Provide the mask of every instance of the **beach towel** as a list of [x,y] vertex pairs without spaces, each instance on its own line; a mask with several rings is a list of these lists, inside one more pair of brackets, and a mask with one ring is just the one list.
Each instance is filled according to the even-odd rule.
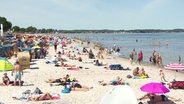
[[79,70],[79,68],[77,67],[69,67],[71,68],[67,68],[67,70]]

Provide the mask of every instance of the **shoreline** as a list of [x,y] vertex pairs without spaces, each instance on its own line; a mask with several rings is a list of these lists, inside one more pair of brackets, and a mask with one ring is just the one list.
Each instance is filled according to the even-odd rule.
[[[101,35],[94,34],[94,35],[87,34],[85,35],[81,35],[78,34],[74,35],[67,35],[70,37],[76,37],[83,40],[84,41],[90,41],[96,44],[97,44],[101,45],[99,46],[104,48],[111,49],[113,46],[113,44],[116,44],[117,48],[119,46],[121,50],[120,53],[123,54],[123,57],[129,58],[129,55],[132,50],[133,49],[135,48],[137,53],[140,50],[142,50],[144,55],[144,57],[143,57],[145,62],[149,62],[151,54],[152,56],[153,50],[156,50],[156,53],[160,54],[162,58],[163,65],[166,65],[170,63],[177,63],[178,61],[178,55],[180,55],[183,59],[183,53],[182,55],[183,48],[181,48],[183,43],[181,39],[184,35],[182,34],[176,34],[176,39],[174,39],[175,35],[170,34],[166,34],[158,35],[160,34],[154,35],[143,35],[145,34],[139,35],[124,35],[119,34],[116,36],[115,34],[115,36],[111,34]],[[184,63],[184,62],[182,58],[181,62],[182,63]],[[167,38],[169,37],[173,38],[171,39]],[[142,37],[144,38],[141,38]],[[167,40],[168,39],[170,40]]]
[[[90,47],[96,50],[97,51],[101,48],[103,49],[107,49],[106,48],[99,44],[99,45],[92,42],[90,42],[89,47]],[[155,64],[148,62],[144,62],[143,60],[142,64],[146,66],[150,66],[155,67],[159,69],[162,69],[167,70],[163,67],[165,66],[163,64],[162,67],[160,67]],[[77,43],[81,43],[88,42],[88,40],[82,40],[78,38],[73,38],[79,42]],[[129,58],[122,56],[118,56],[118,57],[128,61],[130,61]],[[170,70],[167,71],[175,72],[176,71]],[[184,72],[180,71],[182,72],[179,72],[184,74]],[[135,61],[135,60],[134,59],[134,61]],[[137,62],[136,61],[136,63],[137,63]]]

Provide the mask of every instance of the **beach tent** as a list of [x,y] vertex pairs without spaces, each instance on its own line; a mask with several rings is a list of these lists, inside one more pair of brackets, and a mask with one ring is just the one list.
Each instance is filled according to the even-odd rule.
[[0,60],[0,71],[8,71],[12,70],[13,66],[6,58],[1,57]]
[[102,99],[100,103],[101,104],[138,104],[137,101],[137,100],[136,96],[134,92],[131,88],[130,86],[126,85],[117,85],[119,86],[115,86],[106,93]]

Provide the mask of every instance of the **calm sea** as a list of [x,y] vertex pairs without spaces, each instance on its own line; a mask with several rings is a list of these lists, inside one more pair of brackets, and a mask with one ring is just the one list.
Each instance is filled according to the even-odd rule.
[[156,33],[150,34],[143,33],[145,34],[74,34],[76,35],[72,34],[66,35],[73,38],[76,37],[85,40],[89,40],[92,42],[96,43],[100,43],[103,47],[111,49],[116,43],[116,46],[120,47],[121,51],[120,51],[123,56],[127,58],[129,58],[129,54],[135,47],[136,52],[139,52],[141,49],[143,53],[143,61],[145,62],[149,62],[149,58],[154,50],[161,55],[163,63],[163,65],[165,65],[169,63],[174,63],[178,62],[178,57],[180,54],[181,58],[181,63],[184,63],[184,33]]

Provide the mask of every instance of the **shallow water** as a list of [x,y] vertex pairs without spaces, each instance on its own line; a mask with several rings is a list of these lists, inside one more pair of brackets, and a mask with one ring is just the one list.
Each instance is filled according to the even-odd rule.
[[149,62],[149,58],[154,50],[161,55],[163,63],[163,65],[165,65],[169,63],[177,63],[178,61],[178,57],[180,54],[181,58],[181,63],[184,63],[184,61],[182,60],[184,57],[184,33],[164,33],[142,34],[138,33],[140,34],[70,34],[66,35],[73,38],[76,37],[80,39],[86,40],[90,40],[91,42],[98,43],[102,44],[103,47],[111,49],[116,43],[116,46],[120,47],[121,51],[120,51],[123,55],[123,56],[127,58],[129,57],[129,53],[135,48],[136,52],[139,52],[141,49],[143,53],[143,61],[145,62]]

